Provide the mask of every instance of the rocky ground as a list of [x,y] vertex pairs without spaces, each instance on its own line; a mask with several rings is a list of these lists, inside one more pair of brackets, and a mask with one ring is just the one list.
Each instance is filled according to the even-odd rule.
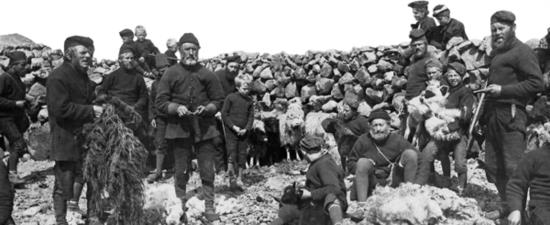
[[[408,212],[418,210],[402,220],[409,220],[409,224],[421,224],[429,220],[431,224],[499,224],[499,221],[491,221],[484,218],[485,213],[495,208],[498,198],[495,186],[487,182],[483,170],[479,169],[475,160],[470,160],[468,164],[469,168],[469,184],[464,193],[465,198],[460,198],[453,192],[446,189],[408,185],[401,187],[397,190],[389,188],[379,188],[366,205],[358,205],[352,201],[347,212],[362,209],[369,218],[357,223],[347,219],[345,224],[395,224],[392,220],[401,220],[394,215],[402,215],[406,217]],[[305,177],[296,172],[307,167],[306,162],[287,162],[268,167],[252,169],[246,172],[243,180],[247,189],[241,193],[235,193],[228,191],[228,180],[219,174],[216,178],[216,199],[217,209],[221,216],[221,224],[269,224],[277,215],[278,204],[272,196],[280,197],[283,188],[295,181],[304,183]],[[53,162],[47,161],[31,161],[20,163],[19,171],[25,171],[25,175],[31,182],[23,189],[18,189],[16,194],[14,216],[17,224],[55,224],[53,213],[52,194],[54,178],[53,173]],[[198,215],[202,209],[199,199],[195,198],[186,206],[190,207],[188,214],[190,218],[189,224],[202,224]],[[161,182],[153,184],[146,184],[146,190],[162,187],[172,188],[173,178],[169,178]],[[189,191],[190,195],[198,193],[196,188],[200,186],[200,180],[196,172],[190,180]],[[147,216],[152,224],[166,224],[166,214],[157,214],[158,218],[154,216]],[[404,208],[392,206],[390,199],[402,198],[397,206],[408,205]],[[82,195],[81,208],[85,208],[85,199]]]

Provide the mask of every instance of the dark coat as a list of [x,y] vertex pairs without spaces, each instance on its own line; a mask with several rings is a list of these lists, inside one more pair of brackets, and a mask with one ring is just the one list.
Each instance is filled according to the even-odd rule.
[[[157,96],[155,102],[157,108],[168,115],[167,121],[166,136],[167,139],[188,138],[194,137],[195,141],[201,141],[211,139],[216,137],[220,134],[216,127],[216,121],[214,114],[219,110],[224,97],[223,90],[219,82],[214,73],[205,68],[201,65],[190,67],[178,63],[168,69],[162,77],[159,83]],[[181,105],[186,106],[191,113],[196,110],[198,106],[206,106],[206,111],[203,115],[178,117],[177,112],[177,108]]]
[[225,123],[226,129],[234,132],[232,128],[233,126],[237,126],[242,129],[251,130],[254,119],[254,109],[253,102],[250,96],[244,96],[238,92],[234,92],[227,96],[225,100],[221,111],[221,115],[224,123]]
[[406,90],[405,99],[409,100],[419,95],[426,87],[429,79],[426,73],[425,65],[427,61],[433,58],[430,53],[426,52],[424,57],[417,59],[411,63],[407,69],[407,78],[408,80],[406,86]]
[[[333,158],[328,154],[325,155],[313,162],[311,164],[306,174],[306,187],[311,193],[311,200],[324,207],[325,208],[336,199],[329,199],[336,197],[342,204],[343,211],[345,211],[347,207],[346,194],[346,187],[344,182],[345,174],[341,167],[337,165]],[[329,193],[334,196],[329,197]]]
[[0,74],[0,118],[5,117],[13,117],[20,116],[24,114],[24,109],[16,107],[16,101],[21,100],[25,100],[25,86],[22,82],[20,78],[14,75],[8,73]]
[[120,68],[106,76],[102,84],[98,90],[98,94],[105,94],[116,97],[132,107],[142,116],[144,120],[147,120],[148,93],[147,88],[145,82],[143,78],[137,71],[133,70],[129,71],[123,68]]
[[448,125],[450,131],[454,131],[459,130],[461,134],[465,134],[468,130],[470,121],[472,116],[473,106],[475,102],[475,98],[472,90],[462,84],[451,88],[449,96],[447,98],[446,108],[453,108],[461,110],[461,117],[457,120],[453,122]]
[[430,44],[434,46],[439,49],[445,49],[447,44],[451,38],[456,37],[461,37],[465,40],[468,40],[463,23],[453,18],[451,18],[449,23],[445,25],[434,28],[432,30],[430,33],[431,37]]
[[234,80],[237,74],[232,74],[225,69],[217,71],[216,70],[216,75],[220,82],[224,91],[225,96],[227,96],[232,93],[236,91],[235,81]]
[[94,112],[91,104],[95,97],[94,91],[96,86],[88,77],[87,73],[77,71],[70,63],[66,62],[54,70],[48,78],[47,87],[47,104],[49,115],[49,121],[51,129],[51,159],[58,161],[78,161],[82,159],[82,148],[81,143],[77,143],[77,136],[85,123],[92,122],[94,117]]

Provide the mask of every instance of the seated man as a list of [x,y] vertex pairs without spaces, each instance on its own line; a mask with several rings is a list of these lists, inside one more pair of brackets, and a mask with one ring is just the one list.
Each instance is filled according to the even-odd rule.
[[310,165],[306,175],[306,188],[300,190],[298,196],[297,204],[285,204],[284,200],[286,196],[283,196],[283,206],[279,211],[279,217],[270,224],[275,225],[282,225],[299,219],[299,223],[304,225],[313,224],[318,225],[331,224],[335,225],[342,224],[344,214],[347,208],[346,193],[346,189],[344,181],[344,172],[336,163],[333,158],[329,155],[323,139],[319,137],[307,135],[300,142],[300,148]]
[[348,156],[347,165],[350,172],[356,176],[355,181],[356,196],[353,196],[353,188],[352,191],[352,199],[356,199],[360,202],[366,201],[369,192],[375,185],[375,172],[393,165],[396,173],[390,174],[391,176],[393,185],[397,185],[401,179],[405,182],[413,182],[415,178],[417,169],[417,161],[418,153],[412,145],[404,139],[404,137],[396,133],[390,133],[390,116],[383,110],[376,110],[371,113],[369,118],[370,126],[370,132],[359,137]]
[[442,163],[444,176],[450,177],[450,170],[449,153],[453,151],[455,163],[455,170],[458,175],[458,187],[455,188],[460,194],[464,190],[467,180],[467,167],[466,163],[467,143],[467,134],[470,120],[472,116],[472,110],[475,99],[473,92],[462,83],[462,78],[466,73],[466,67],[462,64],[457,62],[453,62],[448,64],[444,79],[445,78],[450,87],[450,93],[447,99],[446,108],[453,109],[461,109],[461,115],[458,120],[448,125],[448,133],[457,132],[462,137],[456,140],[439,140],[433,137],[423,150],[419,169],[419,173],[415,183],[422,184],[426,184],[429,179],[435,156],[439,153]]
[[455,19],[450,17],[450,9],[443,5],[438,5],[434,8],[433,13],[434,17],[438,20],[439,26],[433,29],[432,34],[432,40],[428,43],[439,49],[445,50],[448,42],[454,37],[460,37],[464,40],[468,40],[468,37],[465,31],[465,28],[463,23]]
[[[519,163],[510,180],[508,181],[506,190],[507,204],[511,212],[508,217],[508,224],[513,225],[525,224],[540,225],[548,224],[550,220],[550,164],[548,163],[550,159],[550,146],[547,142],[539,149],[526,153]],[[525,207],[525,202],[527,198],[527,193],[529,189],[529,193],[528,214],[521,213]],[[522,220],[528,223],[521,223],[522,219],[522,214],[528,216]]]

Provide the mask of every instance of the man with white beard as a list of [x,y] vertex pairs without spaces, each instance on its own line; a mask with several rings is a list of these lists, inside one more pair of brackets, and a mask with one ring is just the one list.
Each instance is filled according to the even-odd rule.
[[[186,193],[186,186],[191,174],[191,163],[193,149],[197,156],[203,192],[205,199],[205,217],[210,221],[219,220],[219,216],[215,213],[214,202],[214,183],[215,173],[214,168],[216,151],[214,145],[214,139],[221,135],[216,126],[216,121],[214,115],[221,107],[224,96],[223,90],[215,74],[207,69],[198,62],[198,54],[200,47],[198,40],[192,33],[185,33],[180,39],[178,45],[181,56],[180,62],[170,67],[161,78],[155,103],[158,110],[167,114],[167,124],[165,137],[174,150],[175,166],[175,188],[177,197],[181,199],[184,207],[187,200]],[[181,221],[186,223],[184,216]]]
[[[486,154],[485,158],[486,164],[486,174],[488,181],[495,184],[503,204],[506,200],[506,186],[509,179],[523,155],[526,148],[526,129],[527,117],[525,105],[533,99],[535,95],[544,89],[542,76],[535,53],[525,44],[516,38],[515,32],[516,26],[514,13],[507,11],[498,11],[491,16],[491,33],[493,50],[488,79],[488,86],[485,90],[488,94],[483,115],[479,121],[486,126]],[[491,213],[490,217],[504,216],[509,211],[503,205],[498,210]]]

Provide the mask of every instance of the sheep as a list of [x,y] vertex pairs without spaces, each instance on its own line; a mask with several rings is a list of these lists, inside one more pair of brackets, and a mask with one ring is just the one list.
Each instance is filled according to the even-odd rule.
[[[302,108],[302,104],[300,98],[297,97],[290,100],[289,103],[288,108],[285,113],[278,116],[279,122],[279,126],[281,145],[285,148],[287,160],[290,161],[291,159],[290,150],[296,147],[298,143],[301,139],[303,135],[304,125],[304,112]],[[301,160],[299,153],[299,151],[295,151],[295,155],[297,160]]]

